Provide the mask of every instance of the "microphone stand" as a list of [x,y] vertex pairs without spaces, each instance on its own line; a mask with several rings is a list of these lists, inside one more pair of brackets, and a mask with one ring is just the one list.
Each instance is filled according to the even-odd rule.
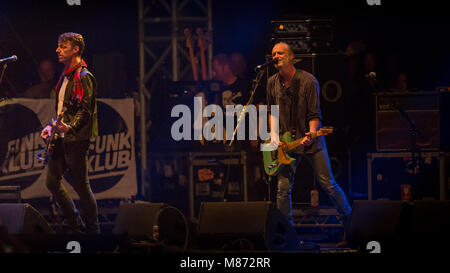
[[404,110],[399,106],[397,102],[393,101],[393,107],[400,112],[403,117],[405,118],[409,125],[410,129],[409,128],[410,140],[410,149],[414,166],[414,168],[420,168],[421,157],[420,150],[417,146],[416,139],[418,135],[421,139],[423,136],[418,128],[417,128],[412,120],[408,114],[406,114]]
[[[229,144],[229,147],[231,147],[230,153],[231,152],[232,154],[234,146],[232,146],[234,141],[234,138],[240,125],[241,120],[245,113],[247,106],[253,102],[255,92],[260,83],[262,77],[263,77],[265,69],[262,69],[263,67],[256,69],[258,73],[256,77],[253,81],[253,84],[250,97],[246,104],[243,108],[240,114],[231,140]],[[227,201],[226,200],[225,196],[228,185],[229,176],[230,170],[230,165],[228,165],[227,168],[224,184],[224,201]],[[231,154],[230,157],[231,159]]]
[[6,62],[3,64],[2,71],[2,72],[0,76],[0,85],[2,82],[2,80],[7,67],[7,63]]
[[260,83],[261,79],[264,74],[264,69],[259,69],[256,77],[253,81],[253,89],[251,90],[251,94],[249,99],[245,106],[243,108],[240,114],[231,140],[229,144],[230,148],[231,147],[234,141],[234,136],[236,135],[239,125],[240,127],[240,122],[245,113],[247,106],[253,102],[255,92]]

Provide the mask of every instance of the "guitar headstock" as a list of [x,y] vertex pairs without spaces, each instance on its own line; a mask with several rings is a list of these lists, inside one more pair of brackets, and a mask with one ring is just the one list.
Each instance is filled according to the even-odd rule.
[[204,51],[206,47],[205,39],[203,31],[203,29],[199,27],[197,27],[196,31],[198,38],[198,46],[202,52],[203,51]]
[[184,30],[184,34],[186,41],[186,47],[188,48],[192,48],[192,44],[191,39],[192,37],[191,32],[189,28],[185,28]]
[[319,137],[321,135],[325,135],[332,134],[334,130],[334,128],[332,127],[322,127],[324,128],[320,128],[316,133],[317,133]]

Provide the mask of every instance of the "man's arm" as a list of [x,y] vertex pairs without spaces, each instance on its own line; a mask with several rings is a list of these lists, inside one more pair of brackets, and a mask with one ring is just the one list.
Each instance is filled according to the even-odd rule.
[[276,120],[276,118],[271,112],[271,106],[276,104],[275,100],[272,94],[273,89],[275,88],[274,85],[275,78],[271,77],[273,78],[270,78],[267,84],[266,91],[266,100],[268,108],[269,126],[271,140],[271,144],[274,148],[278,147],[278,146],[283,143],[280,143],[279,134],[276,129],[273,125],[278,124],[279,124],[279,120]]
[[318,82],[314,78],[305,85],[306,90],[307,108],[306,120],[308,121],[311,132],[318,130],[320,123],[321,116],[320,103],[319,99],[320,97],[320,90]]
[[272,126],[273,124],[278,123],[275,116],[274,116],[269,113],[269,121],[270,135],[272,144],[277,146],[280,145],[279,133],[276,131],[275,126]]
[[[306,116],[309,126],[309,132],[305,134],[308,135],[312,132],[318,131],[320,126],[321,112],[320,108],[319,95],[320,89],[317,80],[313,79],[310,83],[305,86],[306,90],[307,101],[307,105],[308,111]],[[314,140],[306,140],[302,143],[306,146],[310,146]]]
[[319,130],[320,124],[320,119],[318,118],[314,118],[309,121],[309,124],[310,132],[315,132]]

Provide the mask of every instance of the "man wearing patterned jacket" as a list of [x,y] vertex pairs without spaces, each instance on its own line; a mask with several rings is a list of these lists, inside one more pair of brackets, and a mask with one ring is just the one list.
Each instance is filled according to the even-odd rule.
[[[55,88],[56,102],[56,112],[58,116],[63,111],[62,121],[57,124],[53,119],[52,123],[56,128],[55,143],[55,148],[50,157],[48,163],[46,184],[63,213],[71,233],[78,233],[99,234],[98,211],[96,201],[90,186],[88,178],[88,154],[90,139],[98,135],[98,126],[96,96],[97,92],[97,84],[93,75],[87,70],[87,66],[82,57],[85,45],[82,35],[75,33],[63,33],[59,38],[56,51],[59,61],[65,65],[64,69]],[[68,180],[79,196],[83,220],[61,181],[61,179],[67,169],[69,173]],[[51,136],[51,126],[47,126],[40,134],[44,139]]]

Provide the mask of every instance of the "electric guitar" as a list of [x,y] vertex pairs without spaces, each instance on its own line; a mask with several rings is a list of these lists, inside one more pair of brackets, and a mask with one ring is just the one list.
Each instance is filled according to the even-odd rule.
[[[270,176],[274,176],[278,174],[282,169],[286,165],[288,165],[297,160],[288,154],[301,145],[301,142],[306,139],[310,140],[318,137],[323,135],[327,135],[332,133],[334,129],[331,127],[324,127],[315,132],[296,140],[293,139],[290,132],[285,132],[280,139],[281,142],[287,143],[273,151],[263,151],[263,157],[264,167],[266,174]],[[265,143],[267,144],[271,142],[269,138]]]
[[[205,81],[209,80],[207,70],[207,64],[205,52],[209,40],[208,35],[205,36],[202,28],[198,27],[196,28],[196,32],[198,39],[198,43],[200,59],[201,69],[202,80]],[[224,145],[226,142],[226,130],[227,129],[223,128],[223,139],[222,141],[215,139],[211,141],[216,144],[222,142]],[[215,133],[215,127],[213,126],[214,127],[210,130]],[[208,122],[205,118],[204,123]],[[212,117],[214,117],[215,113],[213,113]]]
[[61,122],[63,117],[64,111],[62,111],[57,117],[57,119],[55,125],[56,126],[52,125],[51,128],[51,132],[49,137],[45,140],[46,144],[44,149],[39,152],[36,156],[39,159],[44,161],[44,165],[47,165],[48,161],[50,158],[53,152],[55,147],[55,143],[56,139],[60,136],[56,131],[56,127],[60,125]]
[[191,32],[189,28],[185,28],[184,30],[184,34],[186,41],[186,46],[189,50],[189,54],[191,66],[192,67],[193,77],[194,81],[198,81],[197,63],[195,57],[194,53],[194,49],[191,40]]
[[[191,65],[193,76],[194,81],[198,82],[197,62],[194,53],[194,48],[192,44],[192,37],[191,32],[189,28],[185,28],[184,30],[184,34],[186,41],[186,47],[188,48],[189,52],[190,63]],[[204,94],[200,97],[202,97],[202,113],[206,103],[206,99]],[[202,134],[200,141],[200,145],[205,145],[205,141]],[[206,118],[202,117],[202,128],[204,127],[203,126],[206,122]]]

